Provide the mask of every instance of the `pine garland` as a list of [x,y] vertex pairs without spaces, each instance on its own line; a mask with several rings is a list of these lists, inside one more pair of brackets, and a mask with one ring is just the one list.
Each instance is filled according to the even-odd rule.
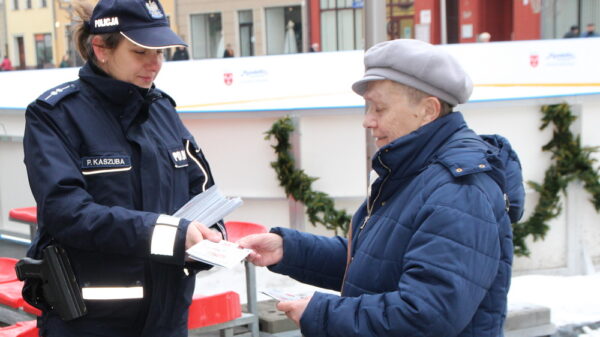
[[529,180],[528,185],[540,194],[539,200],[532,215],[524,222],[513,224],[513,237],[516,255],[529,256],[530,252],[524,240],[528,235],[532,235],[534,240],[543,239],[549,228],[547,222],[561,214],[560,191],[566,196],[566,189],[569,183],[577,179],[583,181],[585,189],[591,194],[593,203],[596,211],[600,211],[600,176],[598,170],[594,168],[595,159],[591,158],[592,154],[597,151],[597,147],[581,147],[580,136],[574,136],[569,129],[577,117],[572,114],[567,104],[557,104],[542,106],[543,119],[539,130],[543,130],[553,123],[553,137],[547,144],[543,146],[541,150],[551,152],[554,163],[546,170],[543,185]]
[[291,197],[295,200],[302,202],[305,206],[310,223],[314,226],[318,223],[324,225],[327,229],[335,231],[336,235],[340,230],[345,236],[348,232],[351,219],[351,215],[347,214],[344,210],[336,210],[333,201],[326,193],[312,190],[312,183],[318,179],[307,175],[304,171],[295,168],[295,161],[291,153],[290,134],[294,131],[294,127],[290,117],[285,117],[278,120],[273,124],[271,129],[265,133],[265,139],[268,140],[274,137],[276,141],[276,145],[272,145],[277,155],[277,160],[271,163],[277,174],[280,184],[285,190],[286,196]]
[[[554,162],[547,170],[542,184],[531,181],[527,184],[540,194],[539,200],[532,215],[526,221],[513,224],[513,237],[515,254],[521,256],[529,256],[530,252],[524,240],[531,234],[534,240],[544,239],[549,228],[547,222],[561,214],[560,191],[565,195],[568,184],[576,179],[583,181],[584,187],[592,196],[591,200],[596,210],[600,212],[600,173],[594,166],[596,160],[591,157],[599,147],[581,147],[580,137],[572,134],[569,129],[576,118],[571,112],[567,104],[542,106],[544,115],[540,131],[553,124],[553,137],[550,142],[543,146],[541,150],[551,152]],[[332,199],[325,193],[312,190],[311,184],[318,179],[307,175],[304,171],[295,168],[295,162],[291,154],[289,136],[295,130],[290,117],[284,117],[275,122],[270,130],[266,132],[265,140],[275,138],[276,144],[272,145],[277,155],[277,160],[271,163],[287,196],[304,203],[309,220],[314,225],[320,223],[328,229],[347,234],[352,217],[344,211],[336,210]]]

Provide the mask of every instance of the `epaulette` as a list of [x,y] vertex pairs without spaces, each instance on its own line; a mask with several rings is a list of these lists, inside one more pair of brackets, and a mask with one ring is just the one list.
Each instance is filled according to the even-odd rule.
[[36,101],[40,102],[53,107],[59,102],[66,97],[79,91],[79,86],[75,83],[76,81],[68,82],[62,84],[47,91],[38,97]]
[[175,106],[176,108],[176,103],[174,99],[163,91],[157,88],[153,89],[156,90],[161,96],[165,97],[170,101],[174,108]]

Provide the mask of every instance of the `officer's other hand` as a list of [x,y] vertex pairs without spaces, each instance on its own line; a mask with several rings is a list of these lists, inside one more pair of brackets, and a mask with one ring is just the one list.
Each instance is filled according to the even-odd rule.
[[263,234],[254,234],[241,238],[237,243],[243,248],[248,248],[253,250],[247,258],[248,261],[258,266],[267,266],[279,263],[283,257],[283,240],[281,236],[271,233],[267,233]]

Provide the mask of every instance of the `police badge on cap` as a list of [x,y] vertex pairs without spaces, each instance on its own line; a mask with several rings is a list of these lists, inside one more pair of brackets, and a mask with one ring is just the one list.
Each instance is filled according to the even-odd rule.
[[148,10],[152,18],[156,19],[160,19],[164,17],[164,16],[161,10],[157,4],[153,1],[150,1],[146,2],[146,7]]
[[177,46],[188,46],[185,42],[171,30],[162,6],[158,0],[100,0],[94,8],[89,24],[91,34],[102,34],[119,32],[125,37],[133,43],[144,48],[153,49],[159,49]]

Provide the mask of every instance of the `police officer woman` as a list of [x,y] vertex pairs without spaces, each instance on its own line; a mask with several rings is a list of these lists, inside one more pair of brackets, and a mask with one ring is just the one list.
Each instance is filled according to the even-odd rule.
[[[66,250],[87,308],[87,315],[65,322],[41,300],[36,304],[44,310],[39,322],[41,336],[109,336],[113,337],[144,336],[187,336],[187,314],[194,288],[196,271],[209,268],[201,263],[186,261],[185,249],[205,238],[216,242],[226,234],[221,223],[212,226],[215,231],[199,223],[170,216],[191,198],[214,184],[206,159],[177,115],[173,99],[152,84],[161,69],[164,48],[187,45],[170,29],[161,4],[156,0],[100,0],[94,8],[83,3],[76,9],[82,21],[76,31],[78,51],[87,62],[81,69],[77,80],[59,85],[43,94],[27,108],[24,144],[25,160],[31,189],[37,203],[39,230],[28,253],[29,257],[42,258],[42,249],[51,244],[60,245]],[[34,282],[28,279],[24,293],[28,299],[39,297]]]

